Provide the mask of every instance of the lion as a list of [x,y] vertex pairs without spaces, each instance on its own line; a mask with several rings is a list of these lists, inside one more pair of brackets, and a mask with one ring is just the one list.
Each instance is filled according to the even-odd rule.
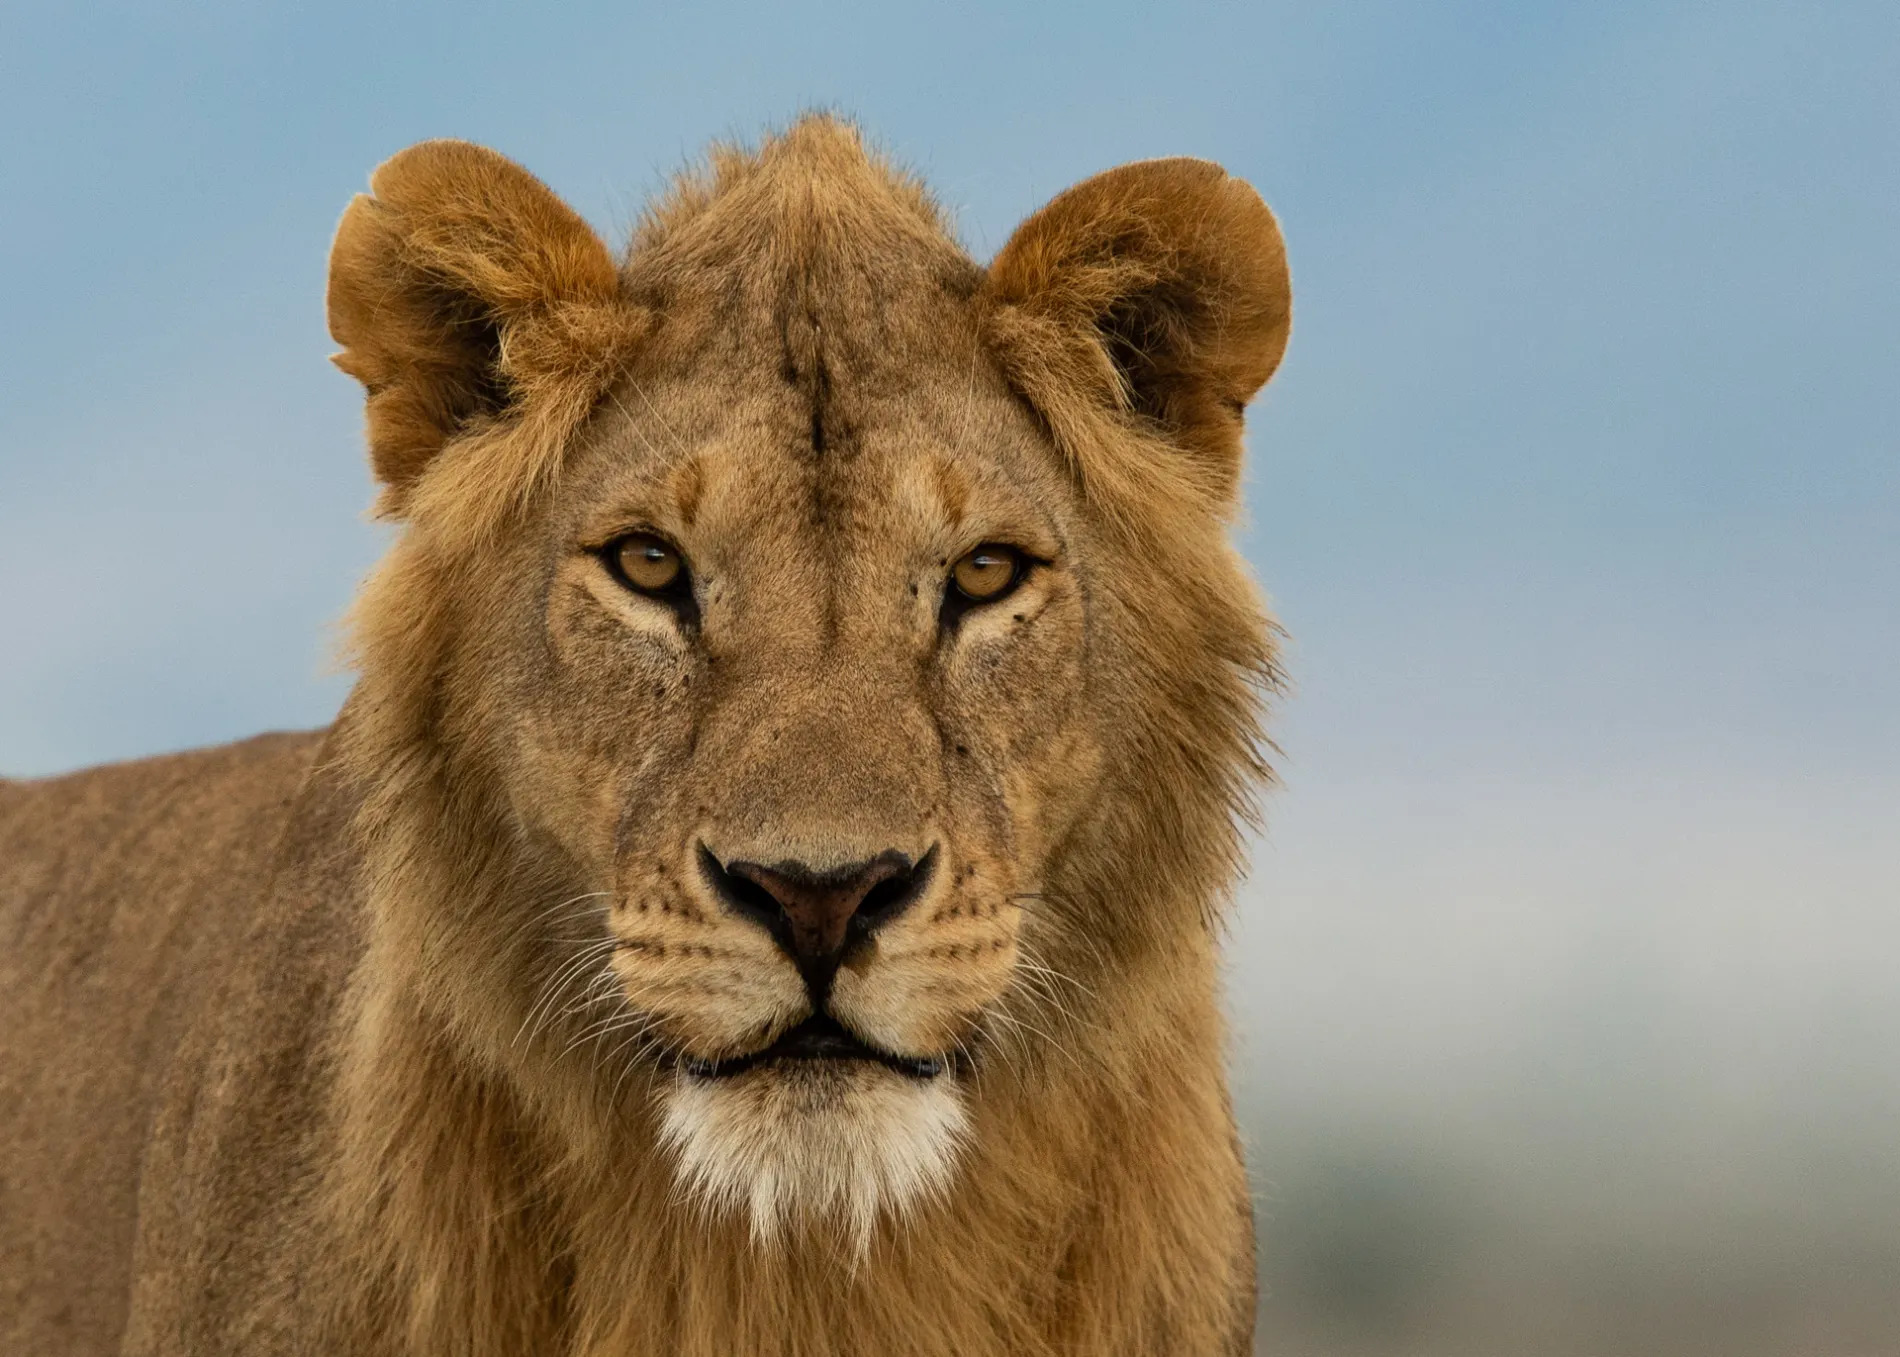
[[1222,914],[1266,768],[1262,714],[1278,679],[1274,625],[1228,533],[1240,484],[1243,409],[1279,364],[1291,300],[1280,229],[1254,189],[1201,159],[1136,162],[1086,180],[1029,217],[986,268],[964,253],[928,192],[832,116],[808,116],[752,149],[720,148],[651,206],[620,258],[538,179],[489,149],[435,140],[385,162],[339,223],[327,307],[341,368],[363,384],[379,514],[399,527],[349,619],[356,684],[333,726],[0,788],[0,1347],[15,1354],[685,1357],[1245,1353],[1254,1323],[1253,1218],[1226,1080],[1217,963]]

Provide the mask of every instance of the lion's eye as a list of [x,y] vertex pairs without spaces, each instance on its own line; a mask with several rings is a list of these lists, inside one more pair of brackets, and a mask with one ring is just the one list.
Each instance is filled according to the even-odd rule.
[[990,602],[1002,597],[1018,583],[1023,572],[1023,557],[1013,548],[986,543],[967,553],[954,563],[951,574],[954,587],[967,600],[974,603]]
[[650,534],[636,533],[617,539],[603,552],[614,571],[625,584],[640,592],[658,595],[675,590],[685,579],[685,564],[678,550],[663,540]]

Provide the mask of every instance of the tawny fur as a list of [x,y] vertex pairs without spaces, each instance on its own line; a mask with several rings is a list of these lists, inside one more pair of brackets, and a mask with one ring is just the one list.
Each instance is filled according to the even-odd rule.
[[[987,270],[967,259],[923,189],[867,154],[849,126],[810,117],[754,152],[721,150],[652,209],[622,260],[527,172],[476,146],[428,142],[385,164],[339,226],[328,302],[341,365],[367,387],[370,455],[401,536],[362,593],[351,624],[360,682],[334,728],[0,790],[0,1350],[49,1354],[887,1355],[1241,1354],[1252,1336],[1252,1221],[1225,1083],[1216,976],[1218,922],[1261,763],[1260,699],[1277,682],[1272,627],[1225,533],[1239,482],[1241,409],[1279,363],[1289,318],[1285,260],[1274,220],[1250,188],[1205,161],[1145,161],[1088,180],[1027,221]],[[835,985],[836,1011],[886,1049],[959,1056],[928,1092],[877,1066],[804,1087],[768,1067],[716,1089],[669,1063],[752,1051],[804,1015],[802,991],[764,932],[719,910],[689,867],[703,842],[730,856],[845,863],[888,848],[940,854],[929,889]],[[634,526],[672,536],[698,572],[694,628],[614,584],[593,549]],[[939,629],[944,569],[963,549],[999,539],[1045,561],[1008,600]]]

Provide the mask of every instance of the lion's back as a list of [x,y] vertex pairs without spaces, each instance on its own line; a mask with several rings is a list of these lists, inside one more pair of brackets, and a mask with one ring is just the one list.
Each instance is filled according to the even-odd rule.
[[266,882],[275,846],[321,742],[322,734],[266,735],[229,746],[99,768],[40,782],[0,782],[0,1352],[56,1355],[116,1352],[127,1306],[141,1158],[174,1049],[238,951]]

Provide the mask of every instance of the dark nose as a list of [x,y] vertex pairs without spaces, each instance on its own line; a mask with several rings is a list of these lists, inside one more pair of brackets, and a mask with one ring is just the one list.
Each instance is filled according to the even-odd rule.
[[915,862],[900,852],[890,849],[866,861],[820,872],[798,862],[781,862],[769,866],[745,861],[723,862],[702,844],[699,863],[710,888],[729,909],[764,926],[798,966],[817,1004],[822,1004],[838,965],[862,939],[903,912],[923,893],[937,857],[934,847]]

